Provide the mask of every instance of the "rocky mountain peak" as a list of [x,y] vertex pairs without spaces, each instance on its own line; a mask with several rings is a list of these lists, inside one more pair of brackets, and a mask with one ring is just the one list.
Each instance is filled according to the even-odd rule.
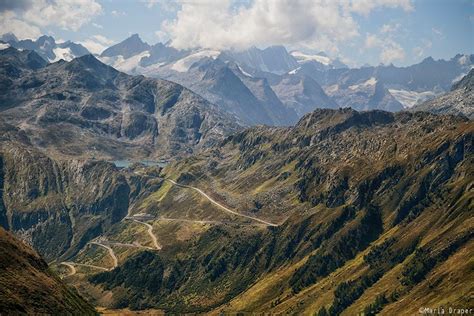
[[0,41],[1,40],[5,42],[18,42],[18,39],[13,33],[9,32],[4,34],[0,37]]
[[298,128],[322,130],[328,128],[334,130],[335,132],[357,126],[360,127],[368,127],[376,125],[380,125],[388,124],[394,121],[394,114],[392,113],[380,110],[375,110],[364,112],[359,112],[351,108],[341,108],[337,110],[325,109],[318,109],[302,117],[296,126]]
[[460,89],[473,90],[474,84],[474,69],[471,69],[467,75],[465,76],[458,82],[453,85],[451,91],[452,91]]
[[142,41],[138,34],[133,34],[128,38],[123,41],[104,50],[100,56],[103,57],[123,56],[124,58],[128,58],[142,52],[150,49],[150,45]]
[[73,71],[80,71],[78,72],[86,71],[95,73],[99,76],[108,73],[114,73],[118,74],[119,72],[112,67],[105,64],[101,62],[91,54],[89,54],[74,59],[66,65],[66,69]]

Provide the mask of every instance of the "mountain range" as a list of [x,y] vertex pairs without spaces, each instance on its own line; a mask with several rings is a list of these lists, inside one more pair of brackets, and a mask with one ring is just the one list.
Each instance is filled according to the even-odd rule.
[[32,50],[39,54],[44,59],[49,62],[55,62],[61,60],[70,61],[75,58],[90,54],[86,48],[80,44],[69,41],[58,43],[55,40],[52,36],[43,35],[34,41],[29,39],[23,40],[18,40],[15,35],[11,33],[7,33],[0,37],[0,44],[7,45],[20,50]]
[[[427,60],[409,67],[382,66],[351,69],[321,53],[288,51],[282,46],[245,51],[177,50],[167,44],[148,45],[135,35],[95,56],[87,53],[67,61],[46,57],[45,44],[29,50],[10,35],[3,38],[0,48],[0,283],[0,310],[13,314],[95,314],[97,309],[105,313],[196,314],[398,315],[419,313],[420,306],[472,306],[473,273],[474,145],[472,56],[459,55],[448,61]],[[434,98],[416,105],[414,92]],[[400,102],[401,95],[414,104],[408,108]],[[42,42],[56,43],[45,37]]]
[[33,51],[20,51],[12,47],[0,51],[0,108],[2,119],[22,129],[36,146],[62,155],[106,157],[110,159],[138,156],[171,156],[188,153],[199,147],[204,147],[240,127],[233,122],[232,117],[221,111],[214,105],[180,85],[164,80],[146,78],[142,76],[130,76],[102,63],[91,55],[85,55],[68,62],[63,60],[49,64]]
[[[458,55],[447,61],[427,58],[420,63],[406,67],[385,66],[349,68],[338,59],[332,59],[322,52],[287,51],[284,46],[273,46],[262,49],[252,47],[246,50],[225,50],[199,49],[178,50],[166,43],[149,44],[141,40],[138,34],[134,34],[125,40],[106,49],[97,57],[103,62],[125,73],[169,80],[180,84],[202,96],[213,103],[232,116],[241,125],[292,125],[303,115],[317,108],[327,108],[350,107],[359,110],[381,109],[391,111],[398,111],[407,109],[449,91],[451,85],[466,75],[473,66],[474,55]],[[12,33],[2,36],[1,42],[19,49],[34,50],[47,61],[70,60],[88,53],[86,49],[79,44],[68,42],[57,44],[52,37],[44,36],[35,41],[19,41]],[[225,76],[226,85],[219,84]]]
[[[458,55],[447,61],[427,58],[418,64],[407,67],[384,66],[353,68],[349,68],[338,60],[333,60],[323,53],[307,53],[299,51],[288,52],[283,46],[272,46],[262,50],[255,47],[242,51],[229,50],[223,51],[205,49],[180,51],[161,43],[151,46],[141,41],[137,34],[106,50],[101,56],[104,62],[129,73],[140,73],[149,76],[166,78],[180,83],[193,90],[188,82],[188,75],[193,76],[192,65],[206,59],[219,60],[237,65],[241,73],[249,77],[267,79],[278,98],[276,83],[284,81],[294,83],[287,89],[294,91],[292,100],[281,96],[282,103],[299,117],[317,108],[352,107],[358,110],[382,109],[392,111],[401,111],[450,90],[451,85],[467,74],[472,67],[474,59],[473,55]],[[202,84],[195,92],[212,94],[215,87]],[[314,92],[307,94],[307,89],[301,88],[301,81],[308,82],[308,78],[312,79],[310,90]],[[233,105],[235,100],[219,97],[218,105],[228,106],[227,102]],[[134,48],[135,55],[119,52],[128,45]],[[263,116],[260,123],[268,123]],[[282,122],[275,121],[273,125],[281,125]],[[243,123],[254,124],[244,119]]]
[[474,85],[474,71],[472,68],[471,71],[459,81],[451,87],[451,91],[439,97],[415,106],[411,110],[418,111],[426,111],[441,114],[448,114],[465,115],[470,119],[474,119],[474,93],[473,89]]

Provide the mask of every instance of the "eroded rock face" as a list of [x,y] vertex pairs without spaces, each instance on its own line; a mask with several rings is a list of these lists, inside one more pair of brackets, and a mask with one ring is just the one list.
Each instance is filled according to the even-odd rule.
[[464,115],[470,119],[474,119],[474,70],[472,70],[457,83],[453,85],[451,91],[439,97],[416,106],[411,110],[418,111],[426,111],[439,114],[447,114]]
[[84,246],[86,242],[126,216],[128,208],[130,188],[124,175],[120,173],[113,164],[100,161],[56,161],[33,149],[17,144],[1,146],[0,155],[3,163],[0,175],[2,186],[2,203],[0,218],[3,218],[2,225],[15,232],[29,242],[48,259],[57,258],[61,256],[67,256]]
[[100,62],[91,55],[86,55],[68,62],[60,61],[49,65],[33,62],[42,59],[33,52],[21,52],[9,47],[0,54],[0,86],[6,87],[0,91],[0,110],[4,119],[27,133],[31,138],[33,145],[58,154],[76,157],[101,157],[122,159],[129,157],[141,158],[151,156],[167,157],[189,153],[220,140],[229,133],[239,128],[233,119],[199,96],[177,84],[162,80],[124,74]]

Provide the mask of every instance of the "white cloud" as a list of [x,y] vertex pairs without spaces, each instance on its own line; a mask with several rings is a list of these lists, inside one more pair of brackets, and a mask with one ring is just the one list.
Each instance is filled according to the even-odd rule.
[[99,29],[103,29],[103,26],[99,24],[95,23],[92,23],[92,27],[93,26]]
[[126,14],[125,12],[114,10],[113,11],[112,9],[111,14],[115,17],[125,16]]
[[403,60],[405,57],[405,52],[403,48],[394,40],[390,37],[384,36],[385,37],[380,37],[375,34],[367,34],[365,41],[365,47],[368,49],[378,49],[380,52],[379,58],[382,63],[387,64],[391,63],[398,60]]
[[400,23],[395,23],[397,24],[384,24],[381,29],[380,32],[383,33],[392,33],[400,29],[401,25]]
[[102,9],[101,5],[95,0],[82,0],[78,1],[72,0],[30,0],[25,5],[9,9],[8,7],[0,13],[0,28],[3,33],[12,32],[19,38],[36,38],[42,33],[40,28],[48,26],[56,26],[63,29],[76,31],[83,25],[89,22],[95,16],[101,13]]
[[220,48],[244,48],[254,45],[290,44],[301,43],[313,46],[330,39],[334,42],[343,41],[358,35],[358,26],[350,15],[344,12],[342,7],[336,3],[323,1],[305,0],[290,1],[286,0],[256,0],[248,6],[232,7],[230,0],[210,1],[183,2],[175,20],[163,23],[163,29],[169,33],[175,47],[182,48],[197,47]]
[[41,27],[52,25],[58,26],[64,29],[76,31],[84,24],[90,22],[91,19],[102,12],[102,6],[95,0],[79,0],[81,1],[69,0],[52,1],[42,0],[35,0],[33,5],[23,13],[23,19]]
[[433,27],[432,30],[432,32],[436,35],[440,37],[443,37],[444,35],[442,31],[438,29]]
[[31,24],[19,19],[16,14],[10,11],[0,14],[0,29],[3,34],[11,32],[14,33],[17,38],[22,39],[35,39],[39,37],[42,33],[39,27]]
[[169,38],[166,32],[159,30],[155,32],[155,36],[156,36],[159,42],[165,42],[169,40]]
[[178,4],[176,1],[168,0],[139,0],[148,8],[152,8],[157,5],[159,5],[160,9],[164,10],[165,11],[176,11],[178,8]]
[[426,50],[430,49],[432,46],[432,42],[426,39],[422,39],[422,41],[421,45],[418,46],[413,48],[413,52],[417,57],[421,57],[424,55],[425,55]]
[[103,51],[108,47],[112,45],[116,41],[109,39],[102,35],[94,35],[84,41],[80,42],[83,46],[87,48],[91,53],[95,54],[99,54]]
[[411,0],[351,0],[349,6],[352,11],[363,15],[367,15],[374,9],[382,7],[395,8],[399,7],[406,11],[410,11],[414,10]]
[[393,42],[388,45],[382,48],[382,53],[381,51],[380,57],[381,61],[385,64],[388,64],[393,62],[397,60],[403,60],[405,57],[405,53],[404,49],[397,43]]
[[218,49],[234,48],[243,49],[254,45],[259,46],[282,44],[294,47],[303,47],[337,53],[339,44],[346,43],[359,35],[359,25],[353,17],[354,13],[365,14],[377,8],[384,7],[400,7],[405,10],[412,10],[411,0],[341,0],[337,1],[321,0],[256,0],[248,2],[225,0],[216,1],[206,0],[189,1],[183,0],[178,0],[179,7],[175,19],[163,22],[161,30],[168,33],[174,47],[179,48],[200,47]]
[[365,43],[366,48],[372,48],[377,47],[382,45],[382,43],[381,39],[378,38],[377,35],[373,34],[367,34],[366,38]]

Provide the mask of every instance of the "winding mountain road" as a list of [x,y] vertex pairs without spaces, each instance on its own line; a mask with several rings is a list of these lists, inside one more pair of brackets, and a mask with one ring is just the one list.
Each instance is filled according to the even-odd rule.
[[190,223],[209,224],[223,224],[225,223],[221,221],[207,220],[194,220],[188,219],[172,218],[160,217],[156,219],[162,221],[168,221],[185,222]]
[[135,244],[115,242],[107,242],[108,245],[122,247],[135,248],[144,249],[155,250],[155,249],[151,247],[145,246],[139,244]]
[[93,241],[89,243],[92,244],[97,245],[106,249],[111,257],[113,261],[113,267],[109,270],[111,270],[118,266],[118,260],[113,250],[110,246],[103,244],[99,242],[95,242]]
[[195,187],[186,185],[180,184],[175,181],[171,179],[164,179],[175,185],[180,187],[192,189],[198,192],[212,203],[225,211],[234,215],[250,219],[264,224],[268,226],[272,226],[274,227],[278,226],[278,225],[258,218],[243,214],[240,213],[230,209],[216,201],[200,189]]
[[156,237],[153,233],[153,226],[149,224],[138,220],[132,217],[127,218],[136,222],[144,225],[147,226],[148,230],[147,231],[149,235],[152,240],[156,250],[161,250],[162,248],[159,244]]
[[68,262],[61,262],[60,265],[63,265],[68,267],[71,271],[68,275],[64,276],[67,277],[77,274],[76,273],[76,269],[72,263]]
[[65,277],[67,277],[75,275],[77,272],[75,266],[82,266],[96,269],[105,271],[109,271],[112,269],[108,269],[103,267],[87,264],[78,263],[72,262],[61,262],[60,265],[64,265],[68,267],[71,271],[72,272]]

